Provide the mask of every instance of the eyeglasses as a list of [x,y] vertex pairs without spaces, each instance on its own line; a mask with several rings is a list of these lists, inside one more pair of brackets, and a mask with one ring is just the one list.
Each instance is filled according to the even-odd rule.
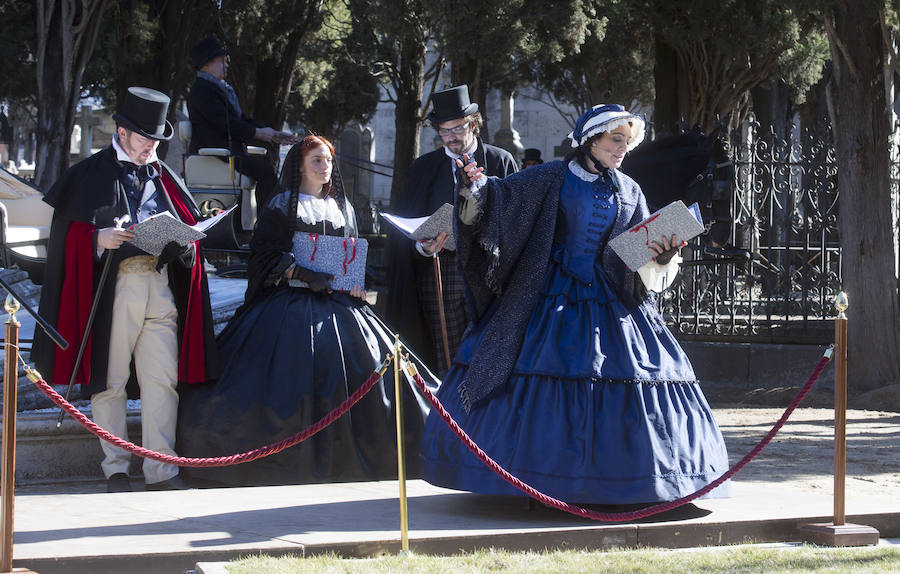
[[441,128],[437,129],[438,134],[443,137],[451,134],[460,135],[466,132],[469,124],[465,122],[464,124],[450,128]]

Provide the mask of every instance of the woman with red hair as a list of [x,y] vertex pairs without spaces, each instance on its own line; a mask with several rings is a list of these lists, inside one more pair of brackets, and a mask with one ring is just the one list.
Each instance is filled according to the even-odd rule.
[[[179,418],[179,452],[186,456],[205,457],[232,454],[276,442],[305,429],[341,403],[366,381],[393,344],[393,334],[384,329],[365,302],[361,284],[346,293],[331,289],[328,275],[304,267],[293,258],[292,245],[295,234],[317,234],[356,237],[356,217],[344,194],[340,176],[334,171],[334,148],[326,138],[310,135],[291,149],[282,168],[281,185],[262,212],[252,239],[246,300],[218,338],[224,373],[214,385],[185,391]],[[396,475],[393,387],[382,379],[349,413],[303,443],[272,456],[232,467],[184,469],[194,482],[237,486],[380,479]],[[417,450],[427,411],[411,386],[405,386],[407,448]]]

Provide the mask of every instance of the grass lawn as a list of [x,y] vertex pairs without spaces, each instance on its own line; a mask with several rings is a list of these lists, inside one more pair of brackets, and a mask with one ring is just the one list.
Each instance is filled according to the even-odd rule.
[[229,574],[370,573],[573,573],[597,572],[623,574],[656,573],[676,574],[735,573],[750,574],[761,573],[831,573],[836,574],[867,573],[900,573],[900,547],[826,548],[807,545],[788,547],[756,546],[741,546],[679,550],[642,549],[638,550],[590,551],[511,552],[488,550],[454,556],[386,556],[369,559],[343,559],[332,554],[307,558],[274,558],[256,556],[229,563],[227,567]]

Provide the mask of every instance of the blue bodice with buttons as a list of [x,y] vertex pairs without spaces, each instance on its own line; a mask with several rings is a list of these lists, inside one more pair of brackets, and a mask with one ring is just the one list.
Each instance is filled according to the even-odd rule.
[[560,194],[559,209],[553,251],[553,257],[560,265],[564,271],[585,284],[590,284],[594,275],[594,265],[596,257],[600,254],[615,220],[616,212],[613,179],[607,171],[592,181],[587,181],[579,177],[568,169]]

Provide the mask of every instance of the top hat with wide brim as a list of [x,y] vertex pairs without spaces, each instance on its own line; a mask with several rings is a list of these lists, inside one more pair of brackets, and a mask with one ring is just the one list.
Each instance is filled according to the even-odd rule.
[[465,117],[478,112],[478,104],[470,102],[467,85],[461,85],[433,93],[431,98],[432,102],[432,110],[427,116],[432,125],[451,120]]
[[159,91],[143,87],[129,87],[125,97],[121,112],[114,114],[113,118],[119,126],[123,127],[150,139],[159,140],[169,140],[174,132],[173,126],[166,119],[170,98]]

